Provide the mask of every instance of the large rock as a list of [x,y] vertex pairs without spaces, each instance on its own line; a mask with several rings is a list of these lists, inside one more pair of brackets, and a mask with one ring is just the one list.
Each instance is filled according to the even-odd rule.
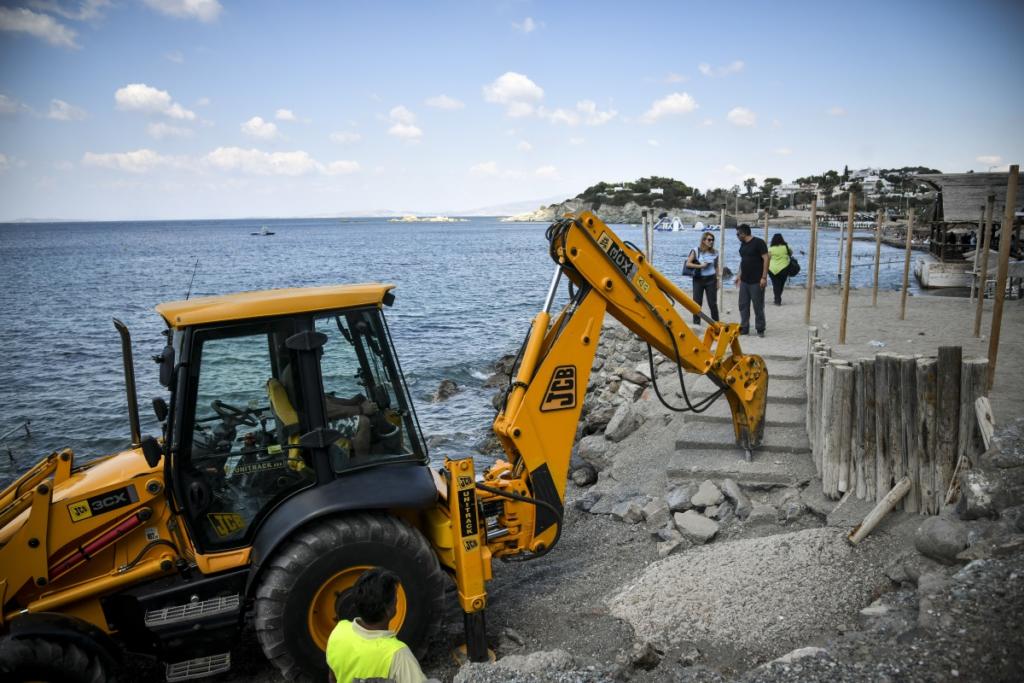
[[769,504],[754,503],[750,513],[745,521],[749,524],[753,525],[772,524],[777,522],[778,513],[775,507]]
[[967,527],[961,522],[952,520],[942,517],[930,517],[920,524],[915,535],[915,546],[923,555],[947,564],[953,564],[957,562],[957,554],[964,550],[968,545]]
[[652,500],[645,505],[642,511],[646,522],[649,528],[654,529],[661,528],[668,524],[671,519],[671,512],[667,503],[664,498],[658,497]]
[[636,524],[644,520],[643,507],[640,501],[636,500],[630,500],[619,503],[612,508],[611,514],[614,519],[631,524]]
[[623,379],[617,391],[617,395],[627,402],[632,402],[637,400],[643,391],[643,387],[631,381]]
[[597,472],[595,468],[589,464],[585,464],[572,470],[571,478],[575,485],[582,488],[594,484],[597,480]]
[[983,469],[969,469],[961,473],[960,478],[961,495],[956,504],[956,510],[959,517],[965,520],[992,518],[998,515],[993,494],[998,490],[998,481]]
[[670,491],[666,497],[666,501],[669,507],[672,512],[684,512],[694,507],[692,500],[693,496],[697,493],[698,487],[694,484],[684,484]]
[[732,502],[735,508],[735,514],[741,520],[745,520],[749,515],[752,510],[752,504],[750,500],[743,492],[740,486],[732,479],[725,479],[722,484],[722,491],[725,497]]
[[583,437],[578,443],[576,448],[579,458],[598,471],[604,471],[612,465],[613,455],[610,451],[610,445],[603,435],[599,434],[594,434]]
[[717,533],[719,529],[718,523],[705,517],[694,510],[689,510],[683,513],[676,513],[674,516],[675,523],[680,532],[687,538],[697,543],[705,543],[712,539]]
[[458,385],[452,380],[448,379],[445,379],[441,381],[432,398],[432,402],[439,402],[448,399],[459,391]]
[[721,490],[710,480],[705,480],[701,484],[697,493],[692,497],[692,503],[694,507],[706,507],[720,504],[725,498]]
[[638,429],[641,423],[641,419],[637,411],[633,408],[632,404],[624,403],[618,407],[608,424],[605,430],[605,437],[614,442],[621,441]]
[[644,387],[649,383],[649,379],[647,376],[647,371],[641,372],[628,368],[620,371],[620,375],[623,380],[630,382],[640,387]]

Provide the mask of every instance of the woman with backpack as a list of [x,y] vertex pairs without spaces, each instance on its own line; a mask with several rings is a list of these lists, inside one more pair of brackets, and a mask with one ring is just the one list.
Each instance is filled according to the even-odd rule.
[[774,299],[774,305],[778,306],[782,304],[782,293],[790,273],[792,251],[780,233],[774,233],[768,250],[770,258],[769,267],[769,274],[772,284]]
[[[698,247],[689,253],[685,264],[684,274],[692,274],[693,280],[693,298],[698,306],[703,306],[703,299],[706,292],[711,317],[715,322],[719,321],[719,314],[717,304],[717,290],[718,286],[717,267],[718,254],[714,247],[714,234],[710,232],[704,232]],[[694,315],[693,319],[694,325],[700,326],[701,320],[700,315]]]

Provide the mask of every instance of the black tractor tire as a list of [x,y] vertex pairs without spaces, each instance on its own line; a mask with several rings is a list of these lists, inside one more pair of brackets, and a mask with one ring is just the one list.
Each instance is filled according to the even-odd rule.
[[430,545],[421,533],[403,521],[384,514],[359,513],[320,520],[303,529],[276,551],[260,579],[254,607],[255,629],[265,655],[280,671],[285,679],[320,682],[326,679],[327,670],[325,654],[313,639],[307,618],[314,596],[333,576],[349,567],[381,567],[398,574],[407,605],[405,618],[397,636],[420,658],[439,629],[444,610],[444,594],[448,579]]
[[6,683],[20,683],[32,681],[43,681],[53,683],[105,683],[114,680],[114,672],[110,671],[99,656],[69,642],[38,637],[0,639],[0,679]]

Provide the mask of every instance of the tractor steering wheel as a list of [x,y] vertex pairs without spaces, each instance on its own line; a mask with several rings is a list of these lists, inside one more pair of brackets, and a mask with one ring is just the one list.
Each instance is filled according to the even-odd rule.
[[259,424],[252,410],[239,408],[231,405],[219,400],[212,400],[211,407],[218,416],[223,420],[254,427]]

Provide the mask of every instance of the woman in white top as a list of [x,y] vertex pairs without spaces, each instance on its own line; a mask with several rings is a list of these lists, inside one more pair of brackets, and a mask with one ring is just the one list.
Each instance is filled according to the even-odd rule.
[[[697,249],[691,250],[688,255],[686,265],[694,269],[693,284],[693,299],[699,306],[703,306],[704,295],[707,294],[711,318],[715,321],[719,321],[719,314],[717,304],[717,290],[718,286],[717,267],[718,254],[714,247],[714,234],[710,232],[704,232]],[[694,315],[693,321],[698,327],[701,323],[700,315]]]

